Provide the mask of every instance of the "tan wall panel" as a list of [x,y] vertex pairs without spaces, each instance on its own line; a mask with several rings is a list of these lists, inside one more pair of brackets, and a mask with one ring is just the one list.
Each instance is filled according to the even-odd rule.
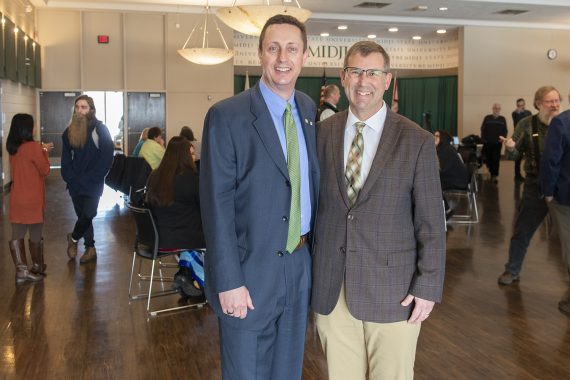
[[[180,56],[177,52],[184,44],[197,21],[202,23],[204,15],[183,14],[179,15],[169,14],[167,18],[167,39],[168,43],[167,62],[167,90],[179,92],[224,93],[233,93],[233,59],[218,65],[206,66],[193,64]],[[210,47],[223,47],[221,40],[213,24],[208,27]],[[218,23],[229,47],[233,47],[233,31],[222,23]],[[195,43],[188,46],[201,46],[202,38],[198,27],[190,40]],[[175,28],[178,22],[181,28]]]
[[[122,21],[123,15],[120,13],[104,12],[106,13],[85,12],[82,17],[83,31],[82,42],[83,40],[83,88],[86,90],[120,90],[124,88],[123,73],[123,40]],[[109,36],[109,44],[99,44],[97,41],[97,35],[105,35]]]
[[[516,98],[522,97],[526,99],[527,107],[533,111],[532,100],[536,89],[543,85],[553,85],[561,91],[564,100],[562,108],[568,108],[566,95],[570,87],[570,43],[570,31],[498,28],[465,27],[463,33],[463,66],[460,72],[461,87],[463,91],[460,95],[463,106],[463,112],[460,116],[463,126],[460,135],[480,134],[480,127],[483,117],[491,112],[491,107],[494,102],[499,102],[502,106],[502,113],[507,119],[510,133],[512,133],[512,120],[510,114],[515,107]],[[558,50],[558,58],[550,61],[545,54],[550,47]]]
[[159,91],[165,89],[165,65],[164,46],[165,42],[164,33],[164,15],[148,14],[127,14],[125,17],[126,63],[126,86],[131,91]]
[[[195,145],[199,154],[202,136],[204,117],[211,106],[217,102],[233,95],[233,92],[207,94],[185,93],[177,93],[169,92],[167,95],[167,118],[166,129],[168,138],[179,134],[181,126],[188,125],[193,131],[195,136],[198,141]],[[212,97],[209,100],[208,96]]]
[[81,65],[80,60],[80,12],[76,11],[62,11],[40,10],[38,15],[39,42],[42,49],[42,89],[47,90],[72,89],[79,89],[81,85],[80,69]]

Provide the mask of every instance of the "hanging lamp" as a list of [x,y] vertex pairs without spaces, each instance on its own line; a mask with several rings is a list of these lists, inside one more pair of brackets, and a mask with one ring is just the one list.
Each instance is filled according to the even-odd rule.
[[233,57],[235,53],[232,49],[229,49],[221,31],[215,19],[213,20],[217,31],[222,41],[225,48],[215,48],[209,47],[208,32],[208,21],[210,14],[210,9],[208,1],[206,3],[203,25],[202,43],[201,47],[186,47],[190,41],[192,36],[200,24],[200,21],[195,25],[182,48],[177,50],[180,55],[187,60],[193,63],[201,65],[216,65],[227,61]]
[[263,27],[269,18],[278,14],[283,14],[292,16],[304,23],[311,15],[311,11],[302,8],[297,0],[295,0],[296,6],[287,6],[283,0],[280,5],[270,5],[269,0],[265,0],[266,4],[252,5],[246,5],[236,6],[237,0],[234,0],[232,7],[219,8],[216,12],[217,17],[221,19],[228,26],[237,31],[248,35],[259,36]]

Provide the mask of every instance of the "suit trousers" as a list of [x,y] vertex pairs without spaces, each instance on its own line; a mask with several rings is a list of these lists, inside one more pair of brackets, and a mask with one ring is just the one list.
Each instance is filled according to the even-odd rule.
[[570,273],[570,206],[562,205],[554,201],[548,203],[549,209],[555,217],[558,228],[558,234],[560,238],[561,244],[561,248],[564,262],[567,267],[568,272]]
[[510,242],[508,263],[505,266],[506,271],[514,275],[519,275],[531,239],[534,234],[548,213],[548,207],[545,201],[541,196],[537,177],[532,175],[526,175],[523,193],[523,197],[519,206],[518,214],[515,223],[513,235]]
[[417,341],[422,324],[409,324],[405,321],[390,323],[377,323],[358,320],[351,315],[346,302],[344,283],[337,304],[330,315],[315,314],[315,319],[322,346],[327,360],[329,380],[365,380],[367,372],[369,380],[411,380],[414,376],[414,365]]
[[75,224],[72,234],[72,238],[76,241],[84,237],[84,244],[86,248],[95,246],[93,224],[92,226],[92,221],[97,214],[97,210],[100,197],[86,196],[73,196],[72,199],[74,209],[78,219]]
[[[272,313],[272,318],[264,325],[255,330],[236,328],[236,325],[225,322],[225,317],[219,319],[219,327],[222,364],[222,379],[227,380],[301,380],[302,374],[305,335],[307,327],[311,282],[311,259],[307,244],[292,254],[286,254],[279,258],[283,263],[283,270],[285,281],[280,289],[274,289],[277,300],[277,308]],[[256,298],[252,296],[253,305],[257,310],[265,306],[256,302]]]

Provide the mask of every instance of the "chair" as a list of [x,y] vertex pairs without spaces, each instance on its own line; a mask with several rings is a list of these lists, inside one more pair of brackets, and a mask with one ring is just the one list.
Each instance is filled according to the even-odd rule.
[[[129,297],[131,300],[142,299],[147,299],[147,311],[151,316],[155,316],[160,313],[190,308],[202,308],[207,302],[201,302],[169,308],[156,310],[151,310],[151,298],[161,296],[173,294],[179,292],[176,290],[165,290],[152,292],[153,282],[158,281],[162,283],[172,281],[172,277],[166,277],[162,275],[162,269],[159,269],[160,275],[156,276],[154,275],[156,263],[167,256],[174,255],[181,252],[183,250],[175,250],[161,251],[159,248],[159,239],[158,230],[151,212],[148,208],[140,207],[129,204],[128,207],[134,215],[136,226],[136,236],[129,285]],[[151,260],[152,264],[150,276],[141,275],[142,260],[139,260],[139,266],[138,275],[139,281],[149,280],[149,286],[148,293],[143,293],[136,295],[132,295],[132,285],[134,274],[134,269],[137,258]]]
[[476,195],[478,188],[476,173],[478,166],[477,162],[471,161],[467,163],[467,167],[470,178],[470,181],[466,189],[456,189],[443,191],[445,196],[455,197],[463,199],[466,199],[467,203],[466,208],[466,212],[462,214],[456,213],[446,222],[449,224],[460,224],[467,225],[476,224],[479,222],[479,218]]

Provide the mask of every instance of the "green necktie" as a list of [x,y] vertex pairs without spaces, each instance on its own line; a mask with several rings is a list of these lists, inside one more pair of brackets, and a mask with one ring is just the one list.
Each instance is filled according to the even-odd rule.
[[291,199],[288,235],[286,249],[290,254],[294,251],[299,243],[301,234],[300,186],[300,163],[299,148],[297,130],[293,116],[291,112],[291,106],[288,102],[283,117],[286,140],[288,172],[291,186]]
[[345,171],[345,177],[347,188],[347,193],[350,205],[350,206],[354,205],[362,185],[361,176],[362,158],[364,145],[362,131],[366,124],[362,122],[355,123],[357,131],[350,148]]

